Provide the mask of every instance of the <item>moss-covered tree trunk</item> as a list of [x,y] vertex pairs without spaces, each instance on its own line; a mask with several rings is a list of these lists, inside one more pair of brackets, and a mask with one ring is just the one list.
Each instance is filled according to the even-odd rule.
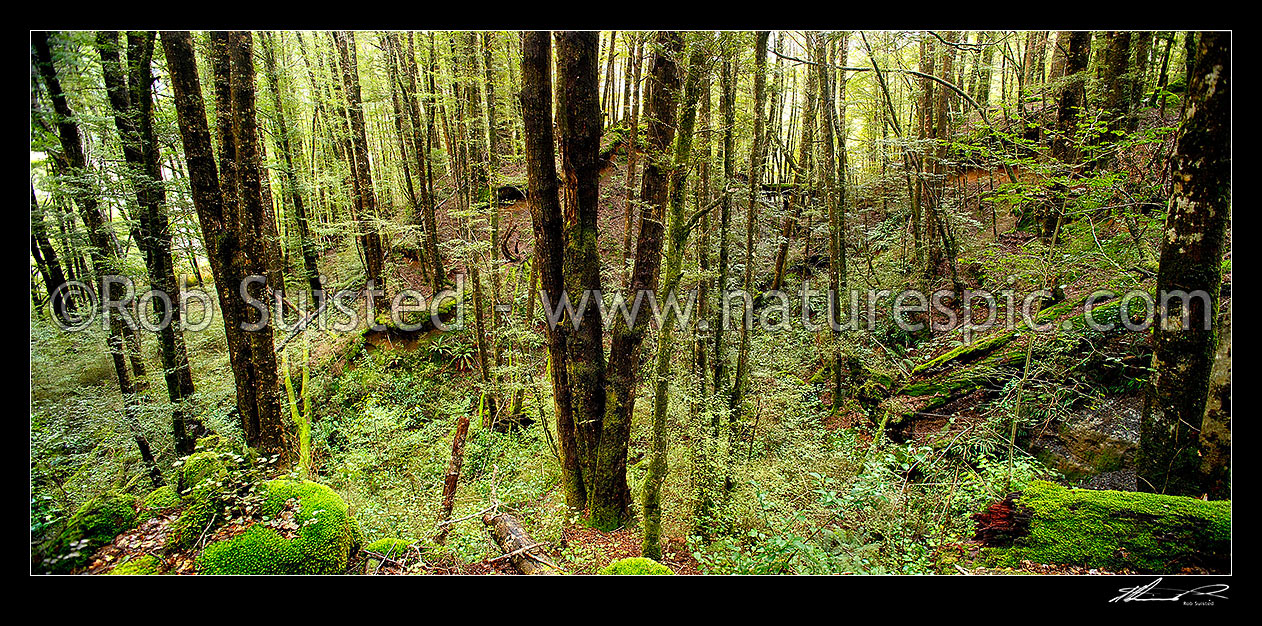
[[1090,51],[1091,33],[1086,31],[1075,31],[1067,33],[1068,41],[1062,41],[1058,35],[1057,50],[1063,50],[1065,55],[1064,68],[1065,84],[1062,88],[1058,99],[1054,137],[1052,143],[1052,155],[1064,163],[1071,164],[1077,159],[1076,125],[1085,103],[1085,72],[1087,68]]
[[1137,466],[1141,488],[1159,493],[1198,495],[1204,492],[1200,470],[1199,438],[1214,360],[1225,236],[1231,210],[1231,92],[1230,33],[1208,32],[1201,33],[1195,69],[1188,91],[1188,116],[1180,132],[1172,165],[1175,192],[1170,202],[1157,279],[1158,302],[1154,327],[1153,375],[1141,425],[1141,438]]
[[[765,118],[764,111],[767,99],[766,86],[766,61],[768,46],[769,31],[759,31],[755,34],[754,63],[753,134],[750,157],[743,289],[752,299],[754,290],[753,277],[753,267],[755,263],[755,236],[760,208],[761,182],[766,156],[766,139],[763,129]],[[752,330],[752,303],[742,298],[740,339],[729,407],[729,460],[734,453],[734,444],[743,406],[744,396],[748,385],[750,352],[750,334]],[[725,482],[725,491],[730,491],[732,486],[730,474]]]
[[[681,80],[677,64],[683,49],[682,33],[662,30],[656,34],[649,78],[650,88],[645,113],[648,120],[645,162],[641,191],[640,229],[629,292],[631,297],[658,290],[663,240],[665,206],[668,198],[670,176],[674,163],[669,149],[674,138],[677,105],[676,98]],[[589,495],[589,511],[593,525],[611,530],[624,520],[630,503],[630,492],[626,482],[626,462],[635,397],[639,380],[640,347],[651,316],[640,314],[629,326],[621,316],[615,316],[610,349],[605,414],[595,461],[594,493]]]

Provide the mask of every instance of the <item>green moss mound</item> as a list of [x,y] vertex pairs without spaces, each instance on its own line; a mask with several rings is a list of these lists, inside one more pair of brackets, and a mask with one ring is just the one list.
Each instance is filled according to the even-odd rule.
[[631,557],[612,562],[598,572],[602,575],[673,575],[673,571],[658,562],[642,557]]
[[180,497],[183,510],[168,531],[168,544],[181,549],[191,548],[214,525],[224,520],[222,514],[225,502],[232,490],[241,488],[242,472],[248,472],[257,459],[257,453],[238,443],[228,443],[216,435],[198,440],[196,452],[183,459],[179,467],[177,493]]
[[401,539],[393,538],[383,538],[375,541],[367,545],[364,550],[369,552],[373,552],[389,557],[387,558],[397,559],[411,551],[411,546],[413,542]]
[[294,538],[287,539],[271,526],[257,522],[241,535],[209,545],[198,558],[199,569],[205,574],[337,574],[345,571],[350,558],[363,540],[358,527],[350,516],[345,501],[327,486],[307,481],[274,480],[262,484],[267,496],[261,514],[273,519],[283,512],[289,499],[297,499],[299,506],[294,518],[299,528]]
[[204,484],[193,490],[182,499],[185,508],[171,525],[168,531],[168,544],[183,549],[191,548],[215,520],[221,507],[219,490],[211,484]]
[[186,494],[205,482],[220,479],[227,473],[227,468],[220,458],[220,452],[213,450],[204,450],[195,453],[185,458],[179,470],[178,493]]
[[137,524],[143,523],[166,512],[179,507],[181,503],[181,499],[175,488],[169,485],[165,485],[154,490],[143,499],[137,519]]
[[146,554],[138,556],[113,568],[109,573],[112,575],[154,575],[161,574],[162,561],[155,556]]
[[1231,501],[1206,501],[1185,497],[1133,492],[1101,491],[1069,488],[1036,480],[1014,499],[1019,515],[1028,518],[1028,528],[1016,533],[1009,546],[983,549],[982,560],[1001,566],[1015,566],[1024,560],[1040,563],[1075,565],[1108,569],[1130,569],[1143,572],[1176,573],[1185,567],[1202,567],[1214,570],[1229,568],[1231,544]]
[[[415,560],[418,553],[411,547],[414,542],[402,539],[392,538],[383,538],[375,541],[364,547],[364,551],[382,555],[393,561],[406,564]],[[367,571],[371,573],[376,570],[382,565],[382,561],[370,555],[367,561]]]
[[85,503],[72,517],[57,541],[57,553],[60,557],[53,566],[53,571],[66,572],[87,565],[95,551],[111,542],[118,535],[134,527],[136,523],[136,497],[130,494],[115,492],[108,492]]

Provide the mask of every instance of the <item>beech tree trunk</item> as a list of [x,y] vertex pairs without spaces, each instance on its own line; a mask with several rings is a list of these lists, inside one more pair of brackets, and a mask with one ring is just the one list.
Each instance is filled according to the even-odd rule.
[[153,33],[137,32],[128,34],[126,74],[119,57],[120,42],[117,31],[99,31],[96,42],[103,69],[103,77],[126,162],[129,182],[136,197],[140,239],[136,242],[143,253],[151,286],[168,297],[153,299],[154,313],[159,321],[171,317],[158,331],[161,357],[168,395],[173,407],[173,431],[176,450],[181,454],[191,454],[201,427],[195,421],[190,424],[182,405],[183,400],[195,392],[181,328],[181,313],[178,305],[179,287],[176,281],[171,251],[172,238],[166,211],[166,194],[162,178],[159,148],[153,126],[152,74],[150,67],[154,42]]
[[211,33],[211,52],[221,144],[220,149],[221,168],[216,167],[191,34],[183,31],[162,33],[193,200],[214,273],[237,394],[237,409],[247,443],[266,454],[280,455],[282,468],[293,462],[288,433],[279,401],[279,380],[270,324],[248,332],[241,325],[256,323],[238,292],[247,277],[265,272],[249,222],[261,220],[261,191],[254,110],[251,33]]
[[[753,140],[751,149],[749,183],[749,201],[747,215],[743,290],[753,298],[753,268],[755,261],[755,235],[761,195],[761,180],[766,153],[766,139],[763,132],[764,116],[763,112],[766,105],[766,61],[769,31],[758,31],[755,36],[755,46]],[[752,308],[747,301],[742,309],[740,341],[731,398],[729,404],[731,429],[728,435],[733,437],[741,415],[749,368],[750,334],[752,322]],[[729,446],[729,457],[734,450]],[[728,489],[731,486],[729,476]]]
[[[1221,282],[1221,265],[1231,204],[1231,87],[1230,32],[1205,32],[1200,34],[1195,69],[1187,96],[1190,103],[1173,158],[1174,193],[1169,206],[1157,280],[1158,303],[1154,327],[1153,374],[1141,424],[1137,469],[1141,489],[1158,493],[1198,496],[1204,492],[1199,441],[1215,354]],[[1175,297],[1163,302],[1162,295],[1178,290],[1191,295],[1185,299]]]
[[335,31],[333,35],[337,46],[350,126],[350,141],[353,153],[352,164],[353,177],[358,183],[355,188],[354,217],[360,228],[359,240],[364,257],[366,276],[372,288],[384,290],[386,285],[383,265],[385,257],[381,236],[375,222],[377,218],[377,203],[373,185],[358,71],[354,33],[350,31]]
[[[665,261],[666,269],[658,299],[663,307],[671,296],[682,297],[677,292],[682,273],[682,263],[690,231],[684,212],[686,187],[701,88],[702,67],[710,53],[709,37],[701,33],[692,45],[677,126],[669,201],[667,248]],[[674,354],[674,332],[677,321],[669,306],[659,328],[654,388],[652,448],[643,494],[644,533],[642,543],[642,556],[661,561],[661,491],[668,473],[667,452],[668,443],[667,424],[667,407],[671,358]]]
[[283,99],[279,73],[276,64],[276,49],[275,34],[269,32],[264,36],[263,55],[265,72],[273,98],[272,98],[277,140],[284,163],[282,174],[285,186],[285,191],[290,200],[294,215],[302,256],[304,273],[313,301],[322,290],[317,254],[317,248],[310,232],[309,220],[298,180],[295,155],[291,143],[292,128],[289,123]]

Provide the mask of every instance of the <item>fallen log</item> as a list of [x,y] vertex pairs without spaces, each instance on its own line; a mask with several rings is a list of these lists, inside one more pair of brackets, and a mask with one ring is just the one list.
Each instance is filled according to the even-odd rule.
[[494,540],[517,570],[526,575],[539,575],[560,574],[565,573],[549,559],[540,544],[531,539],[515,518],[507,513],[489,511],[483,514],[482,519]]
[[1231,571],[1231,501],[1205,501],[1187,497],[1134,492],[1076,489],[1036,480],[1021,491],[989,506],[985,512],[973,516],[978,525],[975,538],[983,546],[978,559],[991,566],[1016,567],[1023,561],[1119,570],[1126,569],[1143,573],[1179,573],[1187,568],[1221,572]]
[[[918,414],[925,414],[979,389],[996,390],[1013,377],[1019,375],[1026,358],[1027,343],[1033,335],[1023,320],[1012,329],[993,331],[989,336],[955,348],[913,368],[907,380],[879,405],[878,412],[890,431],[897,432],[907,429]],[[1083,310],[1084,301],[1065,301],[1042,310],[1034,317],[1037,326],[1055,325],[1059,331],[1096,344],[1118,338],[1128,330],[1122,322],[1120,299],[1096,303],[1092,310],[1092,320],[1108,330],[1096,330],[1089,325]],[[1041,361],[1053,357],[1056,350],[1065,350],[1065,345],[1042,340],[1037,346],[1032,357]],[[1143,319],[1143,303],[1136,299],[1128,303],[1128,315],[1132,323]],[[1094,365],[1094,361],[1084,361],[1080,368],[1088,368]]]

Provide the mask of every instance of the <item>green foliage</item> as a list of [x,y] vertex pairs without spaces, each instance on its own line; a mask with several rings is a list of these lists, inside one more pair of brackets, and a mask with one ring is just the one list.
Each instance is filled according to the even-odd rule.
[[650,559],[642,557],[631,557],[615,561],[600,570],[599,574],[604,575],[672,575],[675,573],[664,565]]
[[261,511],[264,522],[272,520],[285,510],[290,500],[296,500],[298,505],[292,521],[298,526],[295,537],[287,538],[274,527],[258,522],[253,524],[241,535],[209,545],[198,558],[199,570],[208,574],[334,574],[345,572],[350,557],[362,541],[358,526],[349,515],[345,501],[328,487],[318,483],[278,480],[264,483],[266,498]]
[[1033,515],[1028,534],[1020,537],[1009,548],[989,548],[984,551],[983,560],[1006,566],[1018,565],[1023,559],[1041,563],[1068,564],[1099,568],[1120,569],[1125,568],[1148,572],[1175,573],[1183,566],[1228,561],[1230,553],[1231,529],[1231,501],[1204,501],[1193,498],[1134,492],[1100,491],[1068,488],[1042,481],[1035,481],[1026,486],[1016,501],[1019,507],[1027,508]]
[[161,560],[156,556],[147,554],[143,554],[132,558],[125,562],[118,565],[108,572],[110,575],[154,575],[161,574],[162,564]]
[[47,563],[52,571],[65,573],[88,564],[93,553],[100,548],[108,544],[118,535],[134,527],[136,520],[136,497],[127,493],[110,492],[88,501],[72,516],[57,542],[56,556]]

